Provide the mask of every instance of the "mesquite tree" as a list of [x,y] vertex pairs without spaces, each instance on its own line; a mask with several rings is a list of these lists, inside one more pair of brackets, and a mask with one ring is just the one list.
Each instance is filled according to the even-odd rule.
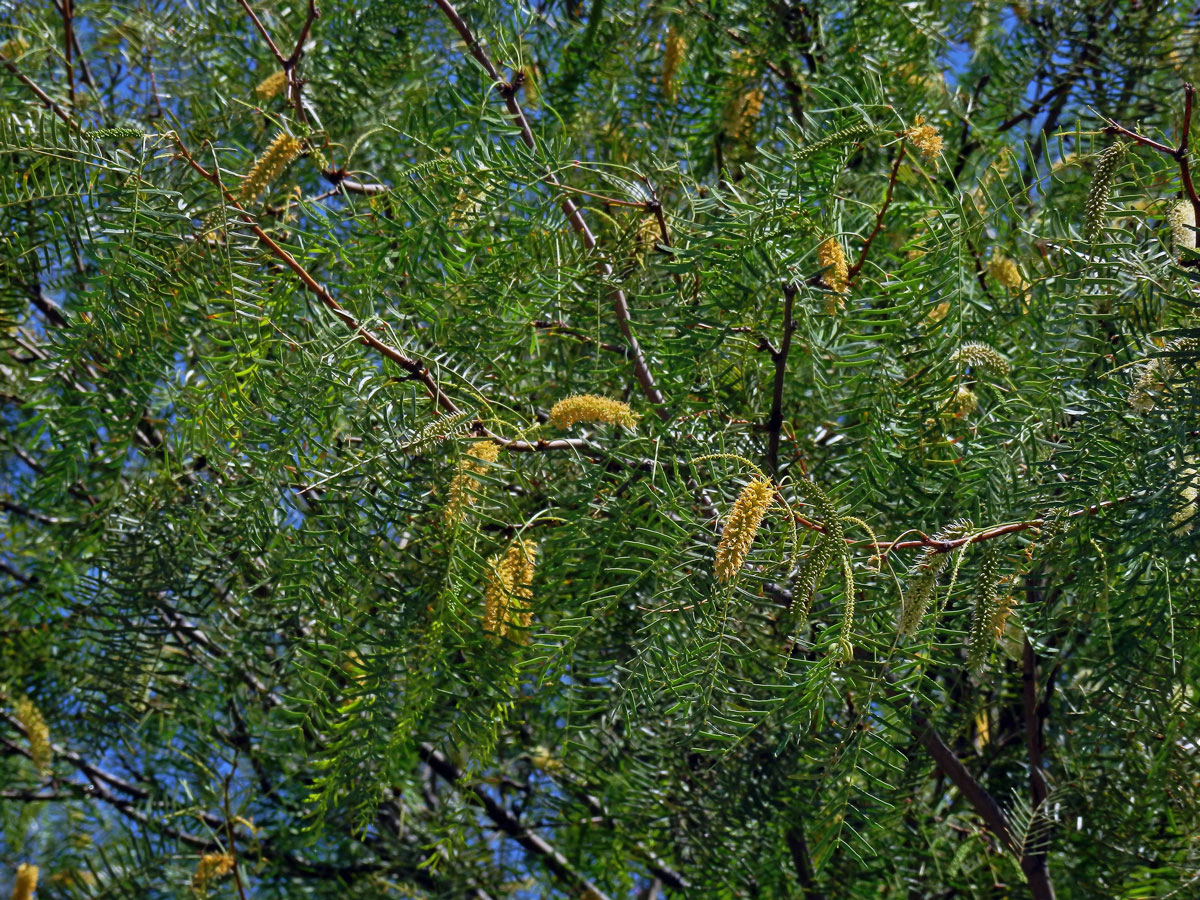
[[1196,554],[1200,260],[1190,144],[1199,24],[1185,5],[1132,0],[1025,3],[868,0],[468,0],[6,0],[0,4],[0,525],[0,885],[26,897],[449,897],[1158,898],[1199,892]]

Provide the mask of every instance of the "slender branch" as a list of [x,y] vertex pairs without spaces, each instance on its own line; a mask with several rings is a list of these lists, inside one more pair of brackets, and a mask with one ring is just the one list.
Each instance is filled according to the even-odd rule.
[[56,103],[33,81],[19,70],[13,61],[0,54],[0,62],[25,85],[43,104],[47,108],[71,128],[77,132],[82,132],[82,128],[69,113]]
[[796,325],[793,318],[794,302],[797,292],[796,286],[792,284],[784,284],[783,330],[781,344],[778,350],[772,350],[771,355],[775,368],[771,411],[766,424],[768,435],[768,460],[771,472],[778,475],[780,438],[783,424],[782,406],[786,379],[787,362]]
[[581,329],[575,328],[559,321],[543,320],[536,320],[531,323],[532,327],[554,334],[568,335],[586,343],[591,343],[605,350],[627,357],[631,355],[628,347],[607,342],[599,341],[593,338]]
[[[465,788],[497,827],[538,859],[552,874],[581,891],[583,895],[595,900],[610,900],[591,880],[571,866],[570,862],[556,849],[541,837],[527,828],[505,807],[494,799],[482,786],[475,784]],[[464,777],[463,773],[441,753],[428,743],[421,743],[418,748],[419,755],[438,776],[453,786],[460,787]]]
[[321,13],[314,0],[308,0],[306,18],[301,28],[291,55],[285,62],[285,68],[295,67],[303,54],[303,45],[307,41],[312,26],[316,19],[320,17]]
[[906,144],[902,141],[892,166],[884,200],[876,215],[876,219],[873,229],[864,242],[858,259],[848,272],[848,279],[852,281],[856,278],[865,263],[872,244],[881,231],[885,215],[892,201],[901,163],[905,154]]
[[240,3],[278,62],[286,69],[288,62],[279,49],[277,45],[264,25],[247,0],[239,0]]
[[[532,131],[516,98],[516,88],[501,79],[494,65],[469,27],[449,0],[434,0],[461,37],[470,53],[483,68],[504,100],[510,116],[518,127],[523,143],[532,151],[536,145]],[[665,421],[669,418],[664,401],[631,327],[631,317],[626,296],[622,289],[614,288],[610,296],[619,327],[632,353],[635,375],[646,398],[655,405],[657,414]],[[580,211],[569,198],[563,198],[560,205],[566,217],[587,250],[595,250],[597,242]],[[544,182],[556,190],[563,186],[552,171],[546,170],[543,175]],[[609,277],[613,274],[612,266],[601,257],[597,264],[602,276]]]
[[1191,83],[1186,83],[1185,88],[1185,108],[1180,145],[1177,152],[1177,158],[1179,162],[1182,183],[1193,208],[1194,221],[1200,221],[1200,201],[1192,178],[1188,156],[1191,122],[1195,90]]
[[[1044,815],[1043,804],[1049,793],[1042,766],[1043,730],[1042,710],[1038,700],[1036,672],[1037,658],[1030,641],[1026,635],[1022,656],[1023,701],[1027,749],[1030,771],[1030,787],[1034,815]],[[1045,845],[1043,841],[1038,841],[1031,846],[1026,842],[1021,865],[1036,900],[1054,900],[1055,894],[1049,874]]]
[[1109,134],[1118,134],[1173,158],[1178,163],[1182,185],[1185,193],[1191,203],[1196,220],[1200,222],[1200,200],[1191,174],[1189,155],[1191,122],[1194,103],[1195,89],[1191,83],[1184,83],[1185,101],[1181,136],[1178,147],[1174,148],[1133,131],[1111,120],[1104,131]]
[[[223,184],[218,174],[207,170],[195,160],[177,135],[174,140],[180,154],[195,171],[220,190],[227,204],[234,209],[248,226],[259,242],[299,278],[307,290],[315,296],[345,324],[363,345],[370,347],[405,370],[411,379],[421,382],[437,406],[451,414],[460,412],[460,408],[442,389],[436,378],[424,364],[379,339],[336,300],[325,286],[319,283],[311,273],[258,225],[254,217]],[[593,444],[583,439],[564,439],[527,441],[510,439],[485,429],[487,436],[506,449],[517,452],[538,452],[563,449],[596,449]]]
[[1027,750],[1030,769],[1030,783],[1033,805],[1035,809],[1045,800],[1049,793],[1042,768],[1042,722],[1038,706],[1036,668],[1038,660],[1027,635],[1024,641],[1022,661],[1023,700]]
[[815,871],[811,860],[811,856],[805,835],[802,822],[797,818],[786,833],[785,838],[800,884],[802,900],[825,900],[825,893],[815,886]]
[[63,19],[64,31],[64,54],[69,102],[72,109],[76,107],[75,67],[73,57],[75,42],[73,23],[73,0],[60,0],[59,9]]
[[945,742],[930,721],[919,713],[914,713],[913,720],[917,733],[917,740],[933,758],[939,769],[961,792],[999,840],[1015,855],[1019,855],[1019,848],[1013,836],[1009,822],[1003,811],[988,791],[975,779]]

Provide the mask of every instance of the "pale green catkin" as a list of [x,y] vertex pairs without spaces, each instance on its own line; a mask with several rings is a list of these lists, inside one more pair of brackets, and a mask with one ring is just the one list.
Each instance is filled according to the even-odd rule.
[[1169,212],[1168,220],[1171,230],[1171,240],[1173,251],[1179,257],[1183,249],[1196,249],[1195,211],[1189,199],[1183,199],[1175,204]]
[[1127,145],[1121,142],[1116,142],[1100,154],[1094,169],[1092,182],[1085,203],[1085,212],[1083,228],[1083,236],[1090,241],[1095,240],[1102,232],[1105,214],[1108,208],[1116,173],[1126,153]]
[[873,126],[864,123],[839,130],[828,135],[803,147],[791,156],[795,162],[800,162],[827,149],[850,144],[874,134],[875,130]]
[[853,567],[848,553],[842,552],[842,566],[844,585],[844,605],[841,631],[838,639],[836,655],[840,662],[850,662],[853,658],[853,645],[851,640],[856,602],[856,594]]
[[144,136],[144,132],[139,129],[124,127],[118,127],[116,128],[106,128],[89,130],[84,133],[86,138],[99,140],[104,139],[135,138],[140,138]]
[[979,671],[985,664],[998,631],[1002,627],[1012,601],[1008,596],[1000,597],[1001,569],[1004,559],[1004,553],[999,541],[992,541],[983,546],[974,600],[971,625],[968,640],[968,669]]
[[995,377],[1002,377],[1008,375],[1011,370],[1011,362],[987,343],[975,341],[963,343],[952,355],[950,361],[964,367],[969,366],[978,373]]
[[801,565],[795,580],[793,590],[793,608],[797,628],[802,628],[807,621],[815,594],[837,550],[837,542],[826,535],[822,535]]
[[[938,577],[948,566],[952,556],[951,552],[940,552],[936,547],[929,547],[921,555],[913,566],[909,586],[902,596],[897,628],[900,635],[910,637],[916,632],[932,598]],[[951,524],[942,532],[933,538],[937,541],[949,541],[961,537],[970,527],[969,523],[960,520]]]

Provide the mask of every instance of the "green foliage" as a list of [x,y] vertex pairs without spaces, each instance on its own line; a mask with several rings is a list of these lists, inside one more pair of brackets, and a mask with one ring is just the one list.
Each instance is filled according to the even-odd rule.
[[[1197,257],[1185,239],[1191,157],[1178,149],[1200,32],[1187,8],[1145,3],[637,2],[342,2],[250,1],[291,79],[241,1],[74,3],[8,5],[0,30],[0,650],[0,892],[19,861],[38,865],[43,897],[653,897],[1189,897],[1197,888],[1200,787],[1196,781],[1198,368]],[[752,472],[759,502],[728,579],[713,574],[722,528]],[[530,603],[495,632],[483,628],[499,558],[532,547],[507,593]],[[550,417],[556,402],[586,394],[625,405],[610,422]],[[827,287],[821,245],[845,251],[847,290]],[[446,514],[455,491],[471,496],[468,514]]]

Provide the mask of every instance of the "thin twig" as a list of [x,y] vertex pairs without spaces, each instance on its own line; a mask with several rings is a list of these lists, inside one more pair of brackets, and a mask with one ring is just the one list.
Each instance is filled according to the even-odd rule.
[[595,900],[610,900],[590,879],[573,867],[567,858],[543,838],[528,828],[504,806],[498,802],[479,784],[463,785],[464,775],[452,762],[430,744],[422,742],[418,747],[419,756],[440,777],[452,786],[465,788],[498,828],[537,858],[554,875],[580,891],[582,895]]
[[82,128],[69,113],[56,103],[31,79],[20,71],[13,61],[0,54],[0,62],[38,97],[45,107],[51,111],[76,132],[83,132]]
[[62,16],[64,28],[64,53],[69,103],[73,110],[76,106],[75,70],[73,56],[75,42],[73,24],[73,0],[61,0],[59,7]]
[[[516,90],[501,78],[492,62],[469,27],[449,0],[434,0],[462,39],[470,53],[483,68],[504,100],[510,116],[519,129],[523,143],[532,151],[536,144],[532,131],[516,98]],[[618,325],[632,353],[635,375],[646,398],[655,406],[657,414],[665,421],[670,416],[664,405],[664,399],[647,364],[639,344],[632,331],[630,311],[625,293],[619,287],[612,290],[611,297]],[[580,211],[570,199],[562,198],[561,209],[587,250],[595,250],[597,242]],[[552,171],[546,170],[543,175],[544,183],[558,190],[563,186]],[[612,276],[613,270],[608,261],[602,258],[596,263],[602,275],[607,278]]]
[[881,231],[885,215],[892,201],[901,163],[905,154],[906,144],[901,141],[896,157],[893,163],[883,203],[877,213],[874,227],[864,242],[858,259],[848,272],[848,280],[853,281],[864,266],[872,244]]
[[307,40],[312,26],[316,19],[320,17],[321,13],[314,0],[308,0],[306,18],[301,28],[291,55],[285,62],[285,67],[294,67],[298,62],[303,54],[303,45]]
[[264,25],[247,0],[238,0],[247,13],[255,26],[280,65],[286,69],[288,61],[282,54],[277,45]]
[[[359,341],[398,365],[408,373],[409,378],[421,382],[438,407],[451,414],[459,412],[460,408],[443,390],[432,372],[421,362],[400,351],[378,338],[364,326],[300,263],[259,226],[254,217],[224,185],[216,171],[211,172],[198,163],[176,135],[175,143],[180,155],[191,168],[220,190],[225,201],[246,223],[259,242],[299,278],[307,290],[315,296],[351,330]],[[507,449],[518,452],[528,452],[564,449],[595,449],[590,442],[580,439],[537,440],[533,442],[509,439],[487,430],[487,435],[494,441]]]

